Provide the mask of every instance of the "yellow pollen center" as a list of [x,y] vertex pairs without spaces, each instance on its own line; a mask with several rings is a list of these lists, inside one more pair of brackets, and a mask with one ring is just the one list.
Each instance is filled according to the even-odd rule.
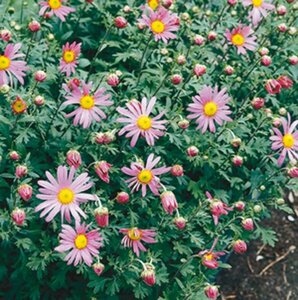
[[252,4],[256,7],[260,7],[262,5],[263,1],[264,0],[252,0]]
[[83,96],[80,100],[80,104],[82,108],[87,109],[92,109],[90,108],[94,107],[94,98],[92,96],[87,95]]
[[153,32],[158,34],[164,32],[165,28],[165,26],[163,22],[159,20],[156,20],[151,23],[151,27]]
[[128,231],[128,235],[131,240],[136,241],[140,240],[142,236],[142,231],[136,228],[133,228]]
[[159,3],[159,1],[157,0],[149,0],[148,3],[149,7],[154,10],[158,7]]
[[204,106],[204,112],[206,116],[211,117],[215,115],[218,109],[218,108],[217,104],[213,101],[209,101],[211,102],[207,102]]
[[206,254],[204,255],[204,259],[210,261],[214,259],[214,257],[212,253],[208,253],[210,254]]
[[145,130],[149,130],[151,128],[152,124],[151,118],[147,116],[140,116],[137,121],[137,125],[140,129]]
[[26,103],[20,99],[18,100],[16,100],[13,104],[12,106],[14,111],[17,113],[19,113],[25,110],[26,108]]
[[57,196],[58,199],[61,204],[66,205],[72,203],[74,199],[75,195],[74,193],[71,189],[67,188],[64,188],[60,190]]
[[282,140],[285,148],[292,148],[295,142],[295,140],[292,134],[286,134],[284,135]]
[[74,243],[75,243],[76,248],[80,250],[83,249],[87,246],[88,242],[88,241],[87,237],[83,234],[79,234],[75,239]]
[[72,63],[76,58],[74,51],[68,50],[64,52],[63,55],[63,60],[67,63]]
[[153,175],[151,171],[145,169],[141,171],[137,176],[137,177],[139,181],[140,182],[144,184],[149,184],[151,181],[153,177]]
[[5,70],[9,68],[10,64],[10,59],[5,56],[1,55],[0,58],[0,70]]
[[48,6],[49,5],[51,9],[59,9],[62,5],[60,0],[49,0],[48,2]]
[[232,43],[237,46],[242,46],[244,44],[245,40],[244,36],[242,34],[236,33],[238,34],[234,34],[232,37]]

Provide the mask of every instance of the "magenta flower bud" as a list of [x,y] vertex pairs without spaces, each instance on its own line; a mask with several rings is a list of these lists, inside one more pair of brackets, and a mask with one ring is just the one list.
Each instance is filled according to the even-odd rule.
[[16,208],[12,211],[11,215],[12,219],[18,226],[22,226],[23,225],[26,218],[26,214],[24,210],[22,209]]
[[171,7],[174,1],[175,0],[162,0],[162,4],[166,9],[167,7],[167,9]]
[[11,151],[9,154],[10,159],[15,160],[13,161],[17,161],[21,158],[20,157],[19,153],[15,151]]
[[174,223],[179,230],[183,230],[185,227],[187,222],[185,218],[179,216],[179,217],[174,218]]
[[26,184],[23,184],[18,187],[18,193],[23,200],[26,201],[30,200],[32,196],[32,187],[30,185]]
[[233,147],[237,148],[241,145],[242,141],[240,138],[235,137],[235,138],[232,139],[231,142],[230,142]]
[[10,31],[6,29],[2,29],[0,32],[0,37],[3,41],[8,42],[9,42],[12,36],[11,32]]
[[177,74],[175,74],[171,76],[171,82],[175,85],[177,85],[181,83],[183,79],[181,75]]
[[245,203],[242,201],[237,201],[234,205],[235,209],[239,211],[243,211],[245,208]]
[[116,199],[117,203],[121,204],[125,204],[128,203],[128,202],[130,198],[128,193],[124,192],[119,192],[116,197]]
[[209,32],[207,37],[209,41],[214,41],[217,37],[217,33],[215,31],[211,31]]
[[269,94],[279,94],[281,92],[281,88],[282,88],[280,84],[277,80],[273,79],[270,79],[266,81],[265,88]]
[[182,166],[177,164],[173,166],[172,166],[171,170],[171,174],[176,177],[179,177],[184,175],[184,171]]
[[35,71],[34,78],[37,82],[42,82],[46,80],[47,75],[44,71],[40,70],[36,72]]
[[203,44],[205,40],[203,36],[199,35],[195,35],[194,39],[194,43],[197,45],[202,45]]
[[261,64],[265,66],[270,66],[272,62],[272,60],[270,56],[266,55],[262,56],[261,60]]
[[293,82],[289,77],[285,76],[279,76],[277,79],[277,80],[281,86],[283,88],[288,89],[292,87],[293,86]]
[[153,266],[150,264],[146,264],[145,263],[146,267],[143,271],[142,270],[141,277],[145,284],[149,286],[153,286],[155,284],[156,280],[154,266]]
[[235,6],[238,2],[238,0],[228,0],[227,3],[231,6]]
[[174,210],[178,208],[178,204],[175,196],[173,192],[169,191],[164,191],[160,196],[160,197],[164,211],[169,214],[172,215]]
[[109,171],[112,165],[110,164],[105,161],[98,161],[100,162],[96,162],[94,167],[95,169],[95,171],[100,178],[102,180],[107,183],[111,182],[110,181],[109,175]]
[[16,177],[19,178],[26,176],[28,174],[28,170],[27,166],[23,165],[20,165],[16,167],[15,174]]
[[[219,292],[217,287],[213,285],[207,285],[209,286],[205,287],[204,292],[207,298],[209,299],[216,300],[218,298]],[[227,0],[230,1],[232,0]]]
[[121,29],[126,27],[128,24],[127,20],[123,17],[121,16],[119,16],[114,19],[114,23],[116,27]]
[[34,20],[30,22],[28,26],[29,30],[32,32],[36,32],[40,30],[41,26],[41,25],[38,21]]
[[178,125],[180,128],[185,130],[186,129],[189,127],[189,121],[187,119],[183,119],[179,121],[178,124]]
[[246,218],[248,219],[243,219],[241,224],[244,229],[248,231],[252,231],[254,228],[254,224],[252,219],[250,218]]
[[69,80],[67,84],[68,88],[72,91],[74,89],[80,86],[81,85],[81,81],[77,78],[72,78],[74,79]]
[[292,168],[288,169],[288,173],[289,177],[294,178],[298,178],[298,167],[290,167]]
[[94,263],[92,266],[93,270],[96,274],[98,276],[100,276],[104,270],[105,266],[101,263],[97,262],[98,263]]
[[243,165],[243,157],[237,155],[233,157],[232,160],[233,165],[239,167]]
[[184,55],[179,55],[177,58],[177,63],[180,65],[182,65],[186,63],[186,59]]
[[232,75],[234,72],[234,68],[231,66],[229,65],[225,67],[224,70],[225,74],[228,75]]
[[187,150],[187,152],[188,156],[193,157],[197,156],[199,152],[198,148],[195,146],[190,146]]
[[94,136],[94,141],[98,144],[105,144],[105,133],[99,132],[101,133],[96,133],[95,138]]
[[121,82],[120,81],[119,77],[114,73],[112,73],[108,75],[106,80],[108,85],[112,86],[113,87],[119,86],[117,85]]
[[263,98],[258,97],[254,98],[251,102],[252,107],[256,110],[258,110],[262,108],[263,106],[264,108],[265,103],[265,99]]
[[94,2],[94,0],[85,0],[85,2],[90,4]]
[[66,160],[67,164],[71,167],[72,165],[75,169],[79,168],[82,163],[81,157],[80,153],[76,150],[69,150],[66,155]]
[[236,240],[233,244],[233,249],[236,253],[240,254],[244,254],[247,250],[247,243],[246,245],[245,241],[241,240]]
[[269,53],[269,49],[265,47],[263,47],[259,49],[259,54],[262,56],[270,54]]
[[282,23],[277,26],[277,27],[279,31],[283,33],[287,31],[287,29],[288,29],[286,24],[284,23]]
[[108,226],[109,222],[109,215],[108,208],[104,207],[100,207],[96,209],[95,208],[94,214],[96,221],[99,227],[104,227]]
[[283,5],[279,5],[276,10],[278,15],[285,15],[287,12],[287,8]]
[[288,58],[290,59],[288,59],[290,64],[292,65],[296,65],[298,62],[298,56],[294,55],[293,55]]
[[279,127],[281,124],[282,123],[280,118],[274,118],[272,123],[274,127]]
[[34,99],[34,104],[37,106],[43,106],[45,102],[45,100],[43,96],[38,95],[38,97],[37,95]]
[[206,73],[206,69],[207,69],[205,65],[197,64],[196,64],[193,70],[194,73],[197,77],[201,76]]

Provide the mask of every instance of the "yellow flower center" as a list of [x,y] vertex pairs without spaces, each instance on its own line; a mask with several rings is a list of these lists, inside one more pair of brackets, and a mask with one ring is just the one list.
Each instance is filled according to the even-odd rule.
[[128,235],[131,240],[136,241],[140,240],[142,237],[142,231],[136,228],[133,228],[128,231]]
[[212,253],[208,253],[204,255],[204,259],[208,261],[210,261],[214,259],[214,257]]
[[244,36],[242,34],[236,33],[238,34],[234,34],[232,37],[232,43],[237,46],[242,46],[244,44],[245,40]]
[[204,112],[206,116],[211,117],[215,115],[218,109],[218,108],[217,104],[213,101],[211,101],[207,103],[204,106]]
[[87,95],[83,96],[80,100],[80,104],[82,108],[87,109],[92,109],[90,108],[94,107],[94,99],[93,97],[89,95]]
[[156,20],[151,23],[151,27],[153,32],[158,34],[164,32],[165,28],[165,26],[163,22],[159,20]]
[[60,0],[49,0],[48,2],[48,6],[49,5],[51,9],[59,9],[62,5]]
[[88,242],[88,241],[87,237],[83,234],[79,234],[75,239],[74,243],[75,243],[76,248],[80,250],[83,249],[87,246]]
[[64,52],[63,55],[63,60],[67,63],[72,63],[76,58],[74,51],[68,50]]
[[282,139],[285,148],[292,148],[295,142],[295,140],[292,134],[285,134],[283,137],[283,141]]
[[19,113],[23,112],[26,108],[27,106],[25,102],[21,99],[18,99],[17,101],[16,99],[12,105],[13,110],[15,113]]
[[140,116],[137,121],[137,125],[140,129],[145,130],[149,130],[151,128],[152,124],[151,118],[147,116]]
[[149,0],[148,3],[149,7],[154,10],[158,7],[159,3],[159,1],[157,0]]
[[153,175],[151,171],[145,169],[141,171],[137,176],[137,177],[139,181],[140,182],[144,184],[146,184],[150,183],[153,177]]
[[262,5],[263,1],[264,0],[252,0],[252,4],[256,7],[260,7]]
[[9,68],[10,64],[10,59],[5,56],[1,55],[0,58],[0,70],[5,70]]
[[71,189],[67,188],[64,188],[60,190],[57,196],[58,199],[61,204],[66,205],[72,203],[74,201],[75,195],[73,191]]

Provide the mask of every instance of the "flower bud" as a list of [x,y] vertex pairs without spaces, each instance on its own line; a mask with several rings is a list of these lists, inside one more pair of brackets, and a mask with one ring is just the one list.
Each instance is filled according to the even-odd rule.
[[174,1],[175,0],[162,0],[162,4],[166,9],[167,7],[167,9],[171,7]]
[[237,201],[234,205],[235,209],[239,211],[243,211],[245,208],[245,203],[242,201]]
[[36,32],[40,30],[41,26],[41,25],[38,21],[34,20],[30,22],[28,26],[29,30],[32,32]]
[[209,32],[207,37],[209,41],[214,41],[217,37],[217,33],[215,31],[211,31]]
[[242,140],[239,138],[236,137],[232,139],[231,142],[230,142],[233,147],[238,148],[241,144]]
[[151,286],[153,286],[154,285],[156,281],[155,274],[154,266],[153,266],[150,264],[146,264],[146,268],[142,271],[141,276],[141,277],[146,285]]
[[94,167],[95,169],[95,171],[100,178],[102,180],[107,183],[111,182],[110,181],[109,175],[109,171],[112,165],[110,164],[105,161],[98,161],[100,162],[96,162]]
[[3,94],[7,94],[10,90],[10,86],[6,84],[2,85],[0,87],[0,93]]
[[15,176],[18,178],[20,178],[26,176],[28,174],[28,170],[27,166],[23,165],[18,165],[16,168],[15,172]]
[[265,88],[269,94],[279,94],[281,92],[281,88],[282,88],[280,84],[277,80],[273,79],[270,79],[266,81]]
[[177,63],[180,65],[182,65],[186,63],[186,59],[184,55],[179,55],[177,58]]
[[294,178],[298,178],[298,167],[290,167],[292,168],[288,169],[288,172],[287,172],[289,176],[289,177]]
[[179,121],[178,124],[178,125],[180,128],[185,130],[186,129],[189,127],[189,121],[187,119],[183,119]]
[[234,68],[232,66],[228,65],[224,68],[224,71],[227,76],[228,75],[232,75],[234,72]]
[[26,184],[23,184],[18,187],[18,193],[23,200],[26,201],[30,200],[32,196],[32,187],[30,185]]
[[39,95],[37,96],[36,96],[34,100],[34,104],[37,106],[43,106],[45,104],[45,100],[43,96]]
[[130,198],[128,193],[124,192],[119,192],[116,197],[116,199],[117,203],[121,204],[125,204],[129,202],[129,198]]
[[203,44],[205,40],[203,36],[199,35],[195,35],[194,39],[194,43],[197,45],[202,45]]
[[265,103],[265,99],[263,98],[258,97],[254,98],[251,102],[252,107],[256,110],[258,110],[262,108],[263,106],[264,108]]
[[285,204],[285,200],[282,198],[280,198],[276,200],[276,204],[279,205],[284,205]]
[[262,211],[262,207],[259,205],[254,205],[253,209],[255,213],[260,213]]
[[266,55],[262,56],[261,60],[261,64],[264,66],[270,66],[272,62],[272,60],[270,56]]
[[274,118],[272,122],[273,126],[275,127],[279,127],[281,124],[281,119],[279,118]]
[[173,76],[172,74],[171,81],[174,85],[177,85],[181,83],[183,79],[181,75],[179,74],[174,74]]
[[232,158],[232,162],[234,165],[235,166],[239,167],[243,165],[243,157],[237,155]]
[[237,4],[238,0],[227,0],[227,3],[231,6],[235,6]]
[[106,80],[107,84],[113,87],[119,86],[117,85],[121,82],[120,81],[119,77],[114,73],[112,73],[108,75]]
[[279,109],[279,114],[283,116],[285,116],[287,114],[287,110],[283,107]]
[[187,150],[187,152],[188,156],[193,157],[197,156],[199,152],[198,148],[195,146],[190,146]]
[[40,70],[36,72],[35,71],[34,78],[37,82],[42,82],[46,80],[47,75],[44,71]]
[[47,38],[49,41],[53,41],[55,38],[54,34],[50,33],[49,33],[47,37]]
[[176,177],[179,177],[184,175],[183,168],[181,165],[175,164],[177,165],[172,166],[171,170],[171,174]]
[[125,28],[128,24],[127,20],[123,17],[121,16],[119,16],[115,18],[114,21],[115,26],[120,29]]
[[263,47],[259,49],[259,54],[262,56],[269,54],[269,49],[265,47]]
[[99,227],[104,227],[108,226],[109,222],[109,215],[108,208],[104,207],[100,207],[96,209],[95,208],[94,214],[96,221]]
[[286,24],[284,23],[282,23],[277,26],[277,27],[279,31],[280,32],[284,33],[284,32],[288,31],[286,30],[288,29]]
[[11,151],[9,154],[10,159],[15,160],[13,161],[17,161],[21,158],[20,157],[19,153],[15,151]]
[[125,13],[129,13],[133,10],[127,5],[126,4],[123,8],[123,10]]
[[12,36],[12,34],[9,30],[5,29],[2,29],[0,32],[0,39],[1,39],[6,42],[9,42]]
[[194,74],[198,77],[199,77],[206,73],[206,69],[207,69],[205,65],[197,64],[196,64],[193,70]]
[[254,228],[254,224],[252,219],[250,218],[246,218],[248,219],[243,219],[241,224],[244,229],[248,231],[252,231]]
[[76,150],[69,150],[67,153],[66,157],[66,161],[69,166],[71,167],[72,165],[75,169],[79,168],[82,163],[81,157],[80,153]]
[[94,263],[92,267],[93,267],[93,271],[95,272],[97,276],[100,276],[104,270],[105,266],[101,263],[97,262],[98,263]]
[[283,88],[288,89],[292,87],[293,86],[293,82],[288,76],[282,75],[281,77],[280,75],[277,79],[277,80],[282,87]]
[[[216,300],[218,298],[219,292],[217,287],[213,285],[207,285],[209,286],[205,287],[204,292],[207,298],[209,299]],[[230,1],[232,0],[227,0]]]
[[293,55],[288,58],[290,59],[288,59],[290,64],[292,65],[296,65],[298,62],[298,56],[294,55]]
[[247,243],[246,245],[245,241],[241,240],[236,240],[238,241],[235,241],[233,245],[233,249],[236,253],[240,254],[244,254],[247,250]]
[[164,191],[160,196],[160,197],[164,211],[169,214],[172,215],[174,210],[178,208],[178,204],[175,196],[173,192],[169,191]]
[[21,226],[23,225],[26,218],[26,214],[24,210],[22,209],[16,208],[12,211],[11,215],[12,219],[16,225]]
[[279,5],[276,10],[278,15],[285,15],[287,12],[287,8],[283,5]]
[[185,228],[186,224],[186,222],[187,222],[185,218],[179,216],[179,217],[174,218],[174,223],[179,230],[183,230]]

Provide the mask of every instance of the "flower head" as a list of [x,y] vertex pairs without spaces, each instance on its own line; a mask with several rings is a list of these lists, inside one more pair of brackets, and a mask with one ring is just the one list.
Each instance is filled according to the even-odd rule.
[[244,26],[241,24],[236,28],[235,28],[231,31],[227,29],[226,32],[226,37],[230,43],[237,47],[237,50],[238,54],[246,54],[246,49],[252,51],[257,47],[257,43],[255,42],[256,38],[255,36],[250,36],[253,34],[253,30],[248,26]]
[[40,16],[44,15],[47,10],[49,10],[47,13],[47,15],[51,17],[51,16],[55,15],[56,16],[63,22],[67,19],[64,18],[70,13],[75,12],[75,9],[71,7],[65,6],[62,4],[68,1],[66,0],[49,0],[47,1],[42,1],[38,3],[41,7],[39,14]]
[[68,225],[62,225],[62,231],[59,235],[60,239],[60,244],[55,250],[63,253],[70,250],[70,252],[66,255],[65,259],[68,265],[73,264],[75,266],[79,263],[83,262],[89,266],[92,266],[93,257],[97,256],[99,252],[99,249],[102,245],[102,239],[100,235],[97,230],[88,231],[90,225],[80,224],[76,221],[75,229]]
[[88,83],[82,82],[82,89],[74,85],[72,91],[64,84],[64,88],[70,95],[66,96],[67,101],[63,103],[64,106],[73,105],[78,105],[80,106],[70,113],[66,115],[67,118],[74,117],[73,123],[75,126],[79,124],[86,128],[90,127],[93,120],[99,122],[103,119],[106,118],[106,114],[98,107],[103,106],[108,106],[112,105],[112,101],[109,100],[111,96],[110,94],[105,94],[105,88],[101,88],[93,93],[91,91],[92,83]]
[[78,63],[77,59],[79,56],[81,52],[81,43],[72,42],[74,43],[70,44],[67,42],[62,48],[63,54],[61,59],[60,62],[59,70],[64,73],[66,73],[67,78],[68,77],[75,73],[75,69]]
[[153,238],[156,236],[156,232],[154,230],[148,229],[139,229],[135,227],[134,228],[126,229],[120,229],[120,233],[126,234],[125,235],[120,243],[124,245],[124,247],[132,247],[134,252],[138,257],[140,254],[139,250],[143,251],[147,251],[147,249],[143,246],[142,241],[148,243],[156,243],[156,240]]
[[158,175],[161,175],[168,172],[172,168],[162,167],[153,169],[158,163],[160,160],[160,156],[154,159],[154,155],[150,154],[148,158],[145,166],[140,163],[132,163],[131,168],[125,167],[121,168],[122,172],[133,177],[125,181],[129,183],[129,187],[132,187],[132,192],[137,191],[142,187],[142,196],[145,197],[147,189],[147,184],[150,189],[155,195],[159,195],[158,188],[160,187]]
[[144,97],[141,103],[135,100],[130,101],[126,105],[127,109],[122,108],[118,106],[117,110],[123,117],[117,119],[118,122],[123,123],[128,123],[120,130],[119,135],[122,135],[126,133],[126,137],[131,138],[131,146],[134,147],[137,142],[139,137],[141,136],[145,138],[148,145],[153,146],[156,138],[157,139],[165,133],[162,131],[166,130],[164,125],[168,121],[159,119],[165,114],[163,112],[154,117],[149,117],[152,111],[156,102],[156,98],[154,96],[148,103],[146,98]]
[[60,211],[62,220],[64,216],[68,222],[71,222],[71,214],[76,221],[80,221],[80,215],[85,218],[86,216],[79,206],[80,203],[84,203],[90,200],[95,200],[94,195],[85,193],[94,183],[89,182],[90,178],[87,173],[83,173],[74,179],[75,171],[75,167],[70,167],[69,175],[66,166],[59,166],[57,170],[57,180],[47,170],[46,174],[48,181],[41,180],[37,181],[41,188],[39,189],[40,193],[36,197],[44,201],[35,208],[35,212],[42,211],[40,217],[43,217],[48,214],[46,221],[50,222]]
[[197,129],[201,129],[202,133],[206,132],[208,127],[211,132],[215,132],[216,128],[214,122],[222,126],[224,120],[225,121],[231,122],[233,120],[227,116],[231,114],[230,108],[226,105],[230,100],[229,96],[226,94],[226,90],[225,88],[219,91],[217,86],[215,86],[214,90],[209,86],[204,86],[202,90],[193,99],[193,103],[189,104],[188,110],[193,114],[188,115],[188,119],[197,119],[196,122],[198,124]]
[[178,208],[178,204],[174,193],[170,191],[164,191],[160,196],[163,208],[164,208],[165,212],[170,213],[168,214],[172,215],[174,210]]
[[283,129],[283,133],[277,128],[273,128],[275,135],[271,136],[270,139],[272,142],[272,150],[277,150],[281,151],[280,155],[277,162],[280,167],[282,165],[287,155],[291,161],[298,160],[298,131],[295,129],[298,124],[298,120],[294,121],[291,125],[291,118],[288,113],[288,119],[282,117],[281,120]]

